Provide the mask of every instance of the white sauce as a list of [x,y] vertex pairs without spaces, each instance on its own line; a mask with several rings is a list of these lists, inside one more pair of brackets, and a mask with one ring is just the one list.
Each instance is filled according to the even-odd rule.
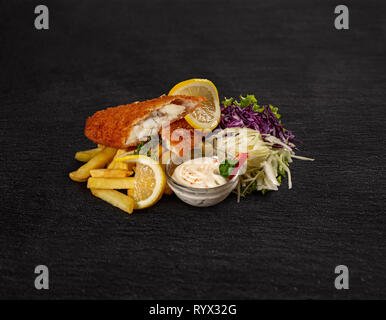
[[216,158],[202,157],[186,161],[178,166],[174,171],[172,178],[177,182],[182,185],[190,187],[199,188],[211,188],[219,186],[225,184],[228,180],[219,174],[219,162]]

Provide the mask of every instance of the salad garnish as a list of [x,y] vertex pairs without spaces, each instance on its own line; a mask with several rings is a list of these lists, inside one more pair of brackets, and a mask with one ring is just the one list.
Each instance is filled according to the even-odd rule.
[[265,105],[261,106],[257,104],[257,100],[254,95],[246,95],[246,97],[241,96],[239,101],[233,98],[225,98],[223,102],[222,101],[221,114],[220,127],[224,129],[236,127],[258,130],[262,134],[268,134],[276,137],[282,141],[282,142],[291,147],[295,147],[295,142],[297,142],[293,133],[287,129],[284,128],[280,120],[281,116],[278,112],[278,108],[271,105]]
[[233,154],[244,152],[248,154],[247,166],[245,172],[240,177],[239,184],[235,190],[238,195],[238,202],[243,197],[255,191],[260,191],[264,194],[268,191],[277,191],[282,182],[282,179],[288,177],[288,188],[292,189],[292,179],[289,164],[295,158],[303,160],[314,160],[309,158],[297,156],[292,148],[276,137],[268,134],[261,134],[259,131],[247,128],[226,128],[212,137],[216,140],[216,147]]

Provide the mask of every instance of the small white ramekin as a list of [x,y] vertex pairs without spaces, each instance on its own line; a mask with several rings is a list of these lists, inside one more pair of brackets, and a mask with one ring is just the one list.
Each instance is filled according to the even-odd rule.
[[182,185],[175,181],[172,177],[175,168],[181,163],[187,160],[205,156],[217,158],[221,162],[225,159],[232,159],[234,157],[221,151],[215,151],[211,150],[210,154],[204,154],[193,150],[189,157],[174,159],[171,159],[166,165],[166,169],[167,183],[172,190],[173,190],[177,197],[186,203],[198,207],[206,207],[215,205],[222,201],[234,190],[237,185],[239,178],[238,174],[237,174],[225,184],[211,188],[195,188]]

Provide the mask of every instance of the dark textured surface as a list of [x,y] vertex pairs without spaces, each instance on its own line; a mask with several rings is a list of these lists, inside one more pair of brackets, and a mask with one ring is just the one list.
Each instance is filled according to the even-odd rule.
[[[131,1],[46,1],[50,9],[50,31],[38,31],[33,28],[35,1],[14,1],[1,9],[0,145],[1,149],[0,184],[0,298],[386,298],[386,267],[385,164],[386,77],[385,4],[380,1],[347,1],[350,11],[350,31],[337,31],[333,26],[335,1],[209,1],[144,1],[136,3]],[[279,106],[286,125],[303,141],[299,154],[316,158],[314,163],[296,161],[293,165],[294,188],[289,191],[284,184],[280,191],[266,196],[254,195],[237,204],[234,195],[214,208],[200,209],[186,205],[172,196],[163,198],[155,207],[129,216],[92,196],[85,186],[71,181],[67,174],[80,165],[73,158],[74,152],[93,146],[83,135],[85,118],[97,110],[110,106],[156,97],[167,92],[175,83],[193,77],[210,78],[217,86],[221,96],[233,96],[243,93],[255,93],[261,101]],[[50,269],[50,290],[43,292],[33,289],[34,266],[45,263]],[[334,267],[344,263],[350,268],[350,290],[338,291],[334,289]]]

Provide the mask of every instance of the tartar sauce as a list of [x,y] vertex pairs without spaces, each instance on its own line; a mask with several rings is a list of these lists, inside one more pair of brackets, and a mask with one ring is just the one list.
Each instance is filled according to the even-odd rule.
[[219,186],[225,184],[228,180],[219,174],[219,162],[217,159],[208,157],[202,157],[200,158],[193,159],[185,162],[176,167],[172,176],[173,179],[180,184],[185,186],[197,188],[210,188]]

